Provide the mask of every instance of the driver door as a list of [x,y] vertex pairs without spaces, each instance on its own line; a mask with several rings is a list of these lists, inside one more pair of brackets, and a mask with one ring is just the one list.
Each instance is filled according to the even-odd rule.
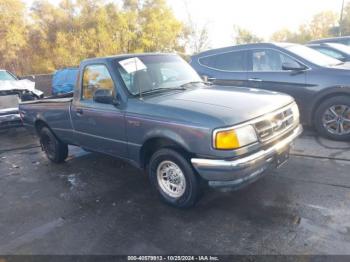
[[91,65],[87,65],[84,69],[82,78],[81,95],[79,99],[72,105],[72,119],[77,141],[79,142],[79,145],[92,151],[100,152],[119,157],[126,157],[127,153],[127,145],[125,131],[125,127],[124,112],[116,106],[111,104],[106,104],[95,102],[93,98],[95,90],[102,89],[110,89],[115,96],[118,90],[109,72],[107,65],[103,64],[93,64]]

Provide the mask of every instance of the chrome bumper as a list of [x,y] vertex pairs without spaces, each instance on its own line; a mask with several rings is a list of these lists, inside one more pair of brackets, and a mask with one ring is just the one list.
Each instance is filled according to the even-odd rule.
[[269,148],[244,157],[233,160],[224,160],[206,159],[192,158],[191,161],[193,166],[200,176],[206,180],[213,181],[231,181],[235,184],[234,180],[241,181],[250,180],[262,173],[271,165],[276,155],[281,153],[284,151],[289,149],[291,143],[301,134],[303,130],[300,124],[289,136],[278,142]]

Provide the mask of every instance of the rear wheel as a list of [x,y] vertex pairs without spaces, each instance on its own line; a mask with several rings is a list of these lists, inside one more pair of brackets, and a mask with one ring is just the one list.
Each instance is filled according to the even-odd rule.
[[350,139],[350,97],[346,96],[338,96],[325,100],[317,109],[315,113],[315,127],[320,134],[331,139],[338,140],[342,141]]
[[68,146],[60,141],[56,137],[51,131],[48,127],[43,127],[40,131],[39,133],[41,146],[49,160],[50,160],[55,163],[62,163],[67,158],[68,154]]
[[200,193],[200,185],[199,177],[194,172],[192,167],[186,158],[174,150],[165,148],[155,152],[150,161],[149,168],[149,177],[153,186],[157,191],[162,200],[168,204],[180,208],[185,208],[193,206],[198,200]]

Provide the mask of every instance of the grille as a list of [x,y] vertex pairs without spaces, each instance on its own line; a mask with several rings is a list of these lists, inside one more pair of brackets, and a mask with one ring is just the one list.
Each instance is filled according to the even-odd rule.
[[254,125],[257,132],[258,136],[261,141],[266,141],[271,139],[283,133],[289,129],[293,127],[294,121],[296,120],[293,114],[293,112],[292,108],[289,108],[275,114],[271,115],[266,119],[262,120],[258,122]]

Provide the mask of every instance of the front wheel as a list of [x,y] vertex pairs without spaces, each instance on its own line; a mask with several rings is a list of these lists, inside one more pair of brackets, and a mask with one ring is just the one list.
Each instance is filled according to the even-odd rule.
[[323,102],[317,109],[315,113],[315,127],[320,134],[331,139],[336,140],[342,141],[350,139],[350,97],[346,96],[338,96],[327,99]]
[[39,133],[41,146],[43,150],[48,158],[50,160],[55,163],[62,163],[67,158],[68,154],[68,146],[60,141],[56,137],[51,131],[48,127],[43,127],[40,131]]
[[192,167],[186,158],[177,152],[171,149],[159,149],[151,158],[149,166],[149,177],[153,186],[157,191],[161,199],[168,204],[180,208],[187,208],[193,206],[196,202],[200,194],[200,190],[199,177],[194,172]]

